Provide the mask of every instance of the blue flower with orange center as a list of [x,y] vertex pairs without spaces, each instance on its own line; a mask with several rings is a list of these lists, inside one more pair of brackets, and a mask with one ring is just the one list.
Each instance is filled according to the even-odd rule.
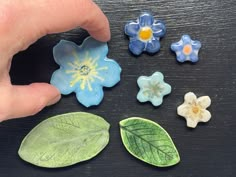
[[67,95],[75,91],[77,99],[80,103],[87,107],[94,105],[98,105],[102,100],[104,95],[103,91],[103,87],[112,87],[120,81],[120,77],[121,69],[118,63],[113,60],[107,58],[108,48],[107,44],[97,41],[89,36],[80,47],[75,44],[75,43],[68,41],[63,40],[58,44],[54,47],[53,51],[55,62],[61,67],[53,73],[51,80],[51,84],[58,88],[61,94]]
[[160,38],[164,36],[166,32],[166,28],[164,23],[163,22],[159,20],[155,20],[153,16],[148,13],[144,13],[135,21],[128,22],[125,26],[125,34],[129,36],[130,39],[129,48],[132,53],[136,55],[140,55],[143,51],[145,51],[152,54],[158,52],[160,49]]
[[171,50],[175,52],[176,53],[176,57],[177,61],[181,62],[181,63],[186,61],[197,62],[199,60],[198,55],[198,53],[201,47],[201,43],[198,41],[192,40],[189,35],[183,35],[180,41],[175,43],[172,43],[171,48]]

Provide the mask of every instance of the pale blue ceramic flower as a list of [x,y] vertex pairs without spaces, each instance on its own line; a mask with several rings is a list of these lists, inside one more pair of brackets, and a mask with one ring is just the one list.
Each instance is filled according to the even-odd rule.
[[181,62],[181,63],[186,61],[190,61],[194,63],[198,61],[199,59],[198,57],[198,53],[201,47],[201,43],[199,41],[195,41],[191,39],[189,35],[183,35],[180,41],[175,43],[172,43],[171,48],[171,50],[175,52],[176,54],[177,61]]
[[158,52],[160,49],[160,38],[164,36],[166,32],[166,28],[164,23],[163,22],[159,20],[155,20],[153,16],[148,13],[142,13],[139,18],[135,21],[128,22],[125,26],[125,34],[129,36],[130,39],[129,48],[132,53],[136,55],[140,55],[143,51],[145,51],[152,54]]
[[81,46],[77,46],[75,43],[68,41],[63,40],[58,44],[54,47],[53,51],[55,62],[61,67],[53,73],[51,80],[51,84],[58,88],[62,94],[67,95],[75,91],[77,99],[80,103],[87,107],[94,105],[98,105],[102,100],[104,95],[103,92],[103,87],[112,87],[120,81],[120,77],[121,69],[118,63],[113,60],[107,58],[108,48],[107,44],[97,41],[91,37],[87,37]]
[[137,95],[137,99],[141,102],[145,102],[150,101],[154,106],[158,106],[162,104],[164,96],[171,93],[171,86],[168,84],[164,82],[164,77],[162,73],[160,72],[156,72],[151,76],[150,77],[144,76],[140,76],[137,81],[140,90]]

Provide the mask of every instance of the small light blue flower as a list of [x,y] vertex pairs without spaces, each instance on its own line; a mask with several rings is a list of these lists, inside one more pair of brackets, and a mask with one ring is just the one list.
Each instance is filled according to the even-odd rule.
[[77,99],[80,103],[87,107],[94,105],[98,105],[102,100],[104,95],[102,87],[112,87],[120,81],[120,77],[121,69],[118,63],[113,60],[107,58],[108,48],[107,44],[97,41],[89,36],[80,47],[74,43],[69,41],[62,40],[54,47],[53,51],[55,62],[61,67],[53,73],[51,80],[51,84],[58,88],[61,94],[67,95],[75,91]]
[[186,61],[190,61],[194,63],[198,61],[199,59],[198,57],[198,53],[201,47],[201,43],[198,41],[191,40],[190,36],[188,35],[183,35],[180,41],[175,43],[172,43],[171,46],[171,50],[175,52],[176,54],[177,61],[181,62],[181,63]]
[[135,21],[128,22],[125,26],[125,34],[129,36],[130,40],[129,47],[130,51],[135,55],[139,55],[144,51],[145,51],[152,54],[158,52],[160,49],[160,38],[164,36],[166,32],[166,28],[164,23],[163,22],[159,20],[155,20],[153,16],[148,13],[144,13]]
[[170,94],[171,92],[171,86],[168,84],[164,82],[164,77],[162,73],[160,72],[156,72],[151,76],[150,77],[144,76],[140,76],[137,81],[140,90],[137,95],[137,99],[141,102],[145,102],[150,101],[154,106],[158,106],[162,104],[164,96]]

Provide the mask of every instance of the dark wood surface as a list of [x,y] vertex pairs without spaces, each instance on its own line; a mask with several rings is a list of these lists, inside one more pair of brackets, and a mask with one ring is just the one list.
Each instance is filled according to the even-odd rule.
[[[102,0],[96,0],[110,20],[112,38],[109,44],[109,57],[115,59],[123,68],[121,81],[117,86],[111,89],[105,89],[105,98],[99,106],[87,109],[80,105],[76,100],[75,95],[63,96],[62,100],[54,106],[46,108],[37,115],[22,119],[7,121],[0,124],[0,177],[7,177],[96,177],[189,177],[236,177],[236,101],[236,0],[213,0],[209,1],[193,0],[170,0],[150,1],[138,0],[134,1]],[[23,138],[36,125],[50,116],[75,111],[84,111],[97,114],[103,117],[111,124],[109,144],[102,153],[92,160],[62,169],[47,169],[35,167],[21,160],[17,154],[18,149]],[[154,120],[164,127],[171,135],[179,151],[182,161],[176,166],[168,168],[157,168],[146,164],[132,157],[124,148],[120,138],[118,122],[123,119],[132,116],[137,116]],[[13,84],[28,84],[34,82],[49,82],[52,73],[58,67],[54,62],[52,54],[52,47],[61,39],[68,39],[80,44],[87,34],[80,30],[75,30],[62,34],[46,36],[38,41],[27,50],[15,56],[13,62],[11,72]],[[167,34],[161,41],[161,51],[152,57],[144,53],[139,57],[132,56],[128,50],[128,40],[123,31],[124,24],[128,21],[137,18],[141,12],[147,10],[152,12],[156,18],[164,20],[167,27]],[[185,120],[176,114],[176,107],[182,103],[184,94],[189,91],[194,91],[198,96],[209,95],[213,102],[209,109],[212,114],[212,120],[208,123],[199,125],[196,129],[192,130],[186,127]],[[164,103],[158,108],[153,107],[150,103],[140,104],[136,99],[138,88],[135,80],[141,75],[150,75],[156,71],[161,71],[165,76],[165,81],[172,85],[173,90],[171,94],[164,99]],[[178,64],[175,60],[175,56],[169,49],[172,42],[178,41],[182,34],[189,34],[194,39],[200,40],[202,44],[199,56],[201,60],[196,64]]]

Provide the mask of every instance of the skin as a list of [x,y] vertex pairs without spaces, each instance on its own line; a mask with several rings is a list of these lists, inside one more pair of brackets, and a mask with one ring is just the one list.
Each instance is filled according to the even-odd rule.
[[80,27],[88,31],[91,36],[100,41],[105,42],[110,39],[110,32],[109,23],[106,17],[97,5],[91,0],[60,0],[59,4],[57,0],[2,0],[0,3],[0,70],[0,91],[1,95],[0,102],[0,121],[16,118],[24,117],[36,114],[46,106],[54,104],[60,100],[61,96],[58,90],[50,84],[44,83],[33,83],[29,85],[22,86],[12,85],[9,73],[12,58],[17,53],[26,49],[40,38],[48,34],[58,33],[70,30],[77,27]]

